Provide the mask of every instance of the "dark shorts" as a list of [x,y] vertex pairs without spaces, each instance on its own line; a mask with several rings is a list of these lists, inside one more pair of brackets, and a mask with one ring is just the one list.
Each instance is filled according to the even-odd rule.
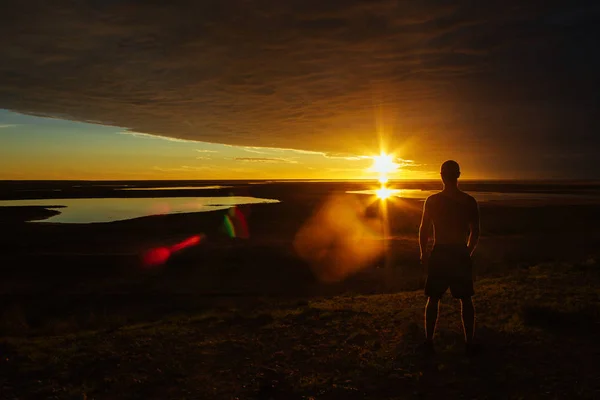
[[453,297],[459,299],[468,298],[474,295],[473,278],[473,270],[471,258],[467,247],[460,245],[436,245],[433,250],[429,259],[427,280],[425,286],[425,295],[428,297],[441,298],[449,287]]

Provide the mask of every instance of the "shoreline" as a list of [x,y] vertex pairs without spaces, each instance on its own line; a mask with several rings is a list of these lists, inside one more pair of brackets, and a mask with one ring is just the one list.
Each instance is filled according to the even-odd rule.
[[[200,189],[200,191],[211,192],[211,196],[198,196],[186,190],[181,193],[172,193],[180,190],[167,190],[171,196],[160,196],[161,192],[156,193],[151,190],[142,190],[138,191],[145,196],[138,195],[118,197],[91,197],[87,196],[66,198],[55,197],[31,199],[25,198],[2,200],[6,202],[33,201],[45,202],[46,199],[50,204],[38,205],[0,205],[0,223],[32,222],[54,224],[77,224],[75,225],[120,223],[142,218],[157,217],[168,215],[187,214],[202,214],[223,211],[225,207],[230,208],[238,206],[259,205],[257,204],[272,205],[282,203],[293,203],[303,207],[302,203],[314,204],[334,195],[344,195],[349,198],[354,197],[363,202],[368,198],[373,198],[371,194],[342,191],[327,193],[318,192],[293,194],[270,191],[270,193],[250,193],[246,191],[237,193],[217,193],[222,189]],[[121,199],[125,200],[148,199],[159,199],[208,198],[227,198],[231,196],[248,197],[258,200],[264,200],[264,203],[221,204],[217,202],[203,207],[219,207],[219,210],[188,211],[155,213],[107,221],[87,222],[76,222],[44,221],[61,214],[61,210],[70,206],[62,204],[51,204],[52,201],[61,200],[71,201],[84,200]],[[600,205],[600,195],[567,193],[564,197],[544,197],[544,195],[561,195],[557,193],[547,193],[535,192],[541,198],[515,198],[478,200],[480,207],[488,208],[495,207],[501,208],[522,207],[590,207]],[[421,204],[424,198],[394,196],[387,200],[389,204],[402,203]],[[507,196],[517,194],[535,194],[532,192],[507,192]]]
[[[275,198],[279,200],[290,197],[290,191],[303,193],[309,196],[322,195],[329,193],[372,189],[378,186],[375,181],[321,182],[303,182],[299,181],[277,182],[262,182],[256,183],[229,181],[157,181],[155,186],[166,188],[162,190],[153,189],[152,186],[138,181],[122,181],[100,185],[74,185],[70,182],[62,181],[50,181],[41,183],[34,181],[20,181],[8,183],[0,181],[0,200],[104,198],[216,197],[233,195],[263,198]],[[461,182],[461,189],[470,192],[528,193],[535,194],[580,194],[600,197],[600,183],[591,182],[554,184],[542,182],[532,184],[513,181],[503,182],[468,182]],[[387,185],[393,189],[431,190],[441,190],[440,181],[398,181]],[[166,189],[170,187],[180,187],[185,183],[190,186],[231,186],[215,189]],[[124,190],[124,184],[130,185]],[[130,190],[135,188],[145,190]]]

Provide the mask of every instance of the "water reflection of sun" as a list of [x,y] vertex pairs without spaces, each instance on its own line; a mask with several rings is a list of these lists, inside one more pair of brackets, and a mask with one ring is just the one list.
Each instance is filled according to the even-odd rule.
[[394,192],[394,191],[388,188],[384,187],[381,188],[375,191],[378,198],[384,200],[389,198]]

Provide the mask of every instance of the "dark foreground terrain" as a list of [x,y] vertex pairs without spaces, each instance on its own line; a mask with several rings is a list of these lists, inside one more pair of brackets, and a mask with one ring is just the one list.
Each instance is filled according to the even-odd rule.
[[[77,399],[184,398],[341,399],[384,398],[396,399],[419,398],[599,398],[600,380],[597,361],[600,354],[597,338],[600,333],[598,304],[599,266],[591,263],[587,265],[566,266],[545,264],[526,269],[505,278],[485,279],[478,283],[479,339],[485,346],[478,358],[468,359],[463,356],[457,304],[447,299],[442,307],[436,356],[430,361],[424,360],[415,349],[422,339],[421,323],[423,300],[421,291],[381,295],[354,295],[287,301],[255,297],[248,301],[224,301],[212,309],[162,317],[152,321],[79,331],[77,319],[55,320],[53,328],[65,334],[33,333],[5,337],[1,343],[2,359],[0,366],[3,398],[70,398]],[[87,318],[102,320],[108,316],[90,314]],[[26,321],[20,321],[26,333]]]
[[[325,284],[317,280],[305,260],[299,258],[293,247],[294,236],[333,190],[292,192],[271,186],[250,190],[249,195],[281,199],[283,203],[240,207],[248,222],[249,238],[231,237],[224,225],[225,211],[148,217],[129,221],[81,225],[24,223],[52,214],[44,209],[0,209],[0,268],[0,398],[114,399],[127,398],[261,399],[462,398],[598,398],[600,394],[600,345],[596,342],[600,331],[600,268],[598,261],[600,208],[597,204],[539,203],[489,203],[481,205],[483,236],[475,258],[477,281],[478,336],[484,352],[472,360],[463,356],[458,305],[448,297],[443,300],[436,356],[427,362],[415,349],[422,340],[423,274],[418,264],[416,235],[422,202],[405,200],[389,206],[388,253],[341,282]],[[174,244],[201,233],[204,240],[173,255],[165,264],[149,267],[141,262],[147,249]],[[378,210],[367,209],[364,213],[377,216]]]

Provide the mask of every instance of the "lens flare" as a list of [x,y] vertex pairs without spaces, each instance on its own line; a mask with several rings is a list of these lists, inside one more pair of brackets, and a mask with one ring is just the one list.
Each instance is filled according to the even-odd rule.
[[164,246],[151,249],[147,251],[143,254],[142,260],[144,267],[155,267],[166,263],[172,254],[180,251],[186,248],[199,244],[205,237],[202,233],[201,235],[195,235],[171,246]]
[[185,248],[190,247],[197,244],[201,241],[201,236],[199,235],[195,235],[183,241],[172,246],[170,249],[173,252],[179,251]]
[[224,220],[224,224],[226,232],[229,237],[236,237],[236,233],[234,224],[232,219],[229,215],[225,215]]
[[249,229],[246,216],[240,209],[239,207],[232,207],[229,211],[224,218],[224,223],[225,229],[227,233],[230,237],[244,238],[245,239],[249,237]]
[[327,200],[301,228],[294,239],[294,248],[299,257],[307,262],[317,279],[323,282],[335,282],[340,281],[364,269],[374,265],[383,254],[383,248],[381,219],[367,216],[367,205],[357,197],[333,196]]
[[171,252],[167,247],[158,247],[160,248],[155,248],[148,251],[144,254],[143,259],[143,264],[147,267],[157,266],[163,264],[170,258]]

